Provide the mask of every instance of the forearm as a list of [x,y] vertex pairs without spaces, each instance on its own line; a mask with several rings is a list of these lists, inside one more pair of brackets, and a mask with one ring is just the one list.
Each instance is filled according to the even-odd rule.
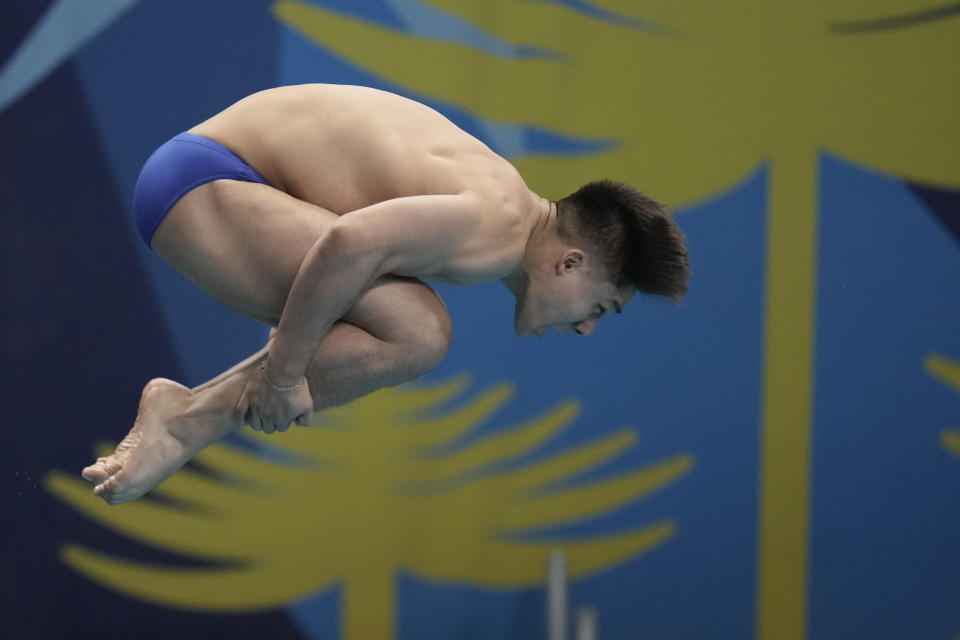
[[341,216],[316,243],[305,258],[290,290],[268,358],[269,376],[276,386],[292,386],[301,380],[322,339],[334,324],[347,313],[378,277],[387,273],[413,277],[444,273],[453,257],[461,255],[465,246],[474,246],[468,238],[477,230],[481,211],[474,198],[460,195],[430,195],[399,198],[382,202]]
[[268,366],[271,378],[277,385],[293,385],[302,378],[320,343],[333,324],[346,314],[380,274],[378,268],[382,262],[375,251],[359,251],[335,228],[318,241],[306,256],[290,290],[268,357]]

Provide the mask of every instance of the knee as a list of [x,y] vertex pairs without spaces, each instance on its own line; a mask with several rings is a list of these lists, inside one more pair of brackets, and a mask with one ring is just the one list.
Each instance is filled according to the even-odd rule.
[[415,376],[423,375],[438,365],[446,356],[450,346],[452,334],[452,323],[446,308],[442,308],[424,314],[420,317],[406,349],[411,367]]

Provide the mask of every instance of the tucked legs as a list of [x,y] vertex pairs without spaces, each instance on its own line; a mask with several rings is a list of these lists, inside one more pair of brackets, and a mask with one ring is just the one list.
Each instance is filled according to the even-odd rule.
[[[208,184],[189,193],[171,211],[154,235],[153,248],[210,295],[255,319],[275,325],[303,257],[336,216],[264,185],[224,180]],[[412,278],[384,277],[374,283],[345,317],[324,336],[306,373],[315,410],[346,403],[375,389],[411,381],[435,366],[446,353],[451,333],[450,318],[441,300],[429,286]],[[265,348],[214,379],[192,390],[169,380],[155,379],[145,387],[134,426],[113,455],[100,459],[84,470],[83,476],[96,485],[94,493],[114,504],[136,499],[167,478],[204,447],[245,424],[237,405],[249,375],[258,375],[257,364],[270,347]]]

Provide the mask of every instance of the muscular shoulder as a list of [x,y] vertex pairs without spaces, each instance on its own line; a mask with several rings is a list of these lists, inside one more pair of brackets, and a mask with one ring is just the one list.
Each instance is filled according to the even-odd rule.
[[464,284],[501,278],[510,273],[523,258],[532,220],[535,215],[534,196],[519,178],[492,183],[463,194],[469,205],[467,209],[471,218],[471,232],[463,241],[463,246],[454,262]]
[[534,197],[521,179],[511,177],[477,193],[478,214],[482,222],[490,226],[489,232],[501,243],[512,239],[525,241],[527,223],[534,212]]

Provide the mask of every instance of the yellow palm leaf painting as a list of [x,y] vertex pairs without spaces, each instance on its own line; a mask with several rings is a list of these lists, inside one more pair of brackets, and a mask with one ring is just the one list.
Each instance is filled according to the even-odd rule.
[[[956,393],[960,394],[960,362],[940,355],[932,355],[927,358],[925,363],[927,372],[933,377],[954,390]],[[943,448],[960,459],[960,428],[948,428],[943,430],[940,440]]]
[[960,70],[951,62],[960,59],[960,24],[955,5],[935,2],[839,0],[790,3],[749,0],[735,3],[598,0],[592,3],[515,0],[441,0],[392,2],[404,8],[429,6],[507,45],[494,51],[438,35],[427,37],[383,26],[312,3],[285,0],[272,5],[277,20],[321,48],[394,85],[500,123],[537,126],[577,139],[608,142],[593,154],[515,153],[511,159],[535,191],[562,196],[589,179],[602,176],[629,181],[672,203],[690,204],[731,188],[758,166],[768,166],[766,293],[757,632],[759,638],[805,638],[812,377],[818,214],[818,154],[827,151],[882,172],[944,187],[960,187]]
[[157,497],[114,508],[89,498],[89,488],[67,474],[52,471],[45,480],[48,490],[85,515],[124,535],[214,566],[188,568],[129,560],[77,545],[64,546],[61,559],[80,573],[121,593],[169,606],[207,611],[235,612],[277,608],[336,584],[343,588],[342,637],[354,640],[392,638],[395,574],[402,569],[429,581],[457,582],[499,589],[530,588],[544,581],[549,551],[561,545],[574,578],[595,574],[662,545],[674,536],[678,525],[668,517],[634,529],[578,538],[551,531],[555,528],[591,520],[653,494],[688,474],[695,464],[691,454],[678,454],[644,467],[584,481],[577,478],[632,448],[638,438],[635,429],[625,427],[578,447],[545,455],[531,455],[577,418],[579,404],[568,400],[526,423],[473,435],[512,395],[511,384],[497,384],[454,409],[444,409],[467,384],[464,377],[418,389],[385,389],[314,419],[323,424],[289,431],[281,439],[248,432],[242,437],[279,453],[281,462],[226,444],[213,445],[199,454],[195,463],[167,480],[150,495]]

